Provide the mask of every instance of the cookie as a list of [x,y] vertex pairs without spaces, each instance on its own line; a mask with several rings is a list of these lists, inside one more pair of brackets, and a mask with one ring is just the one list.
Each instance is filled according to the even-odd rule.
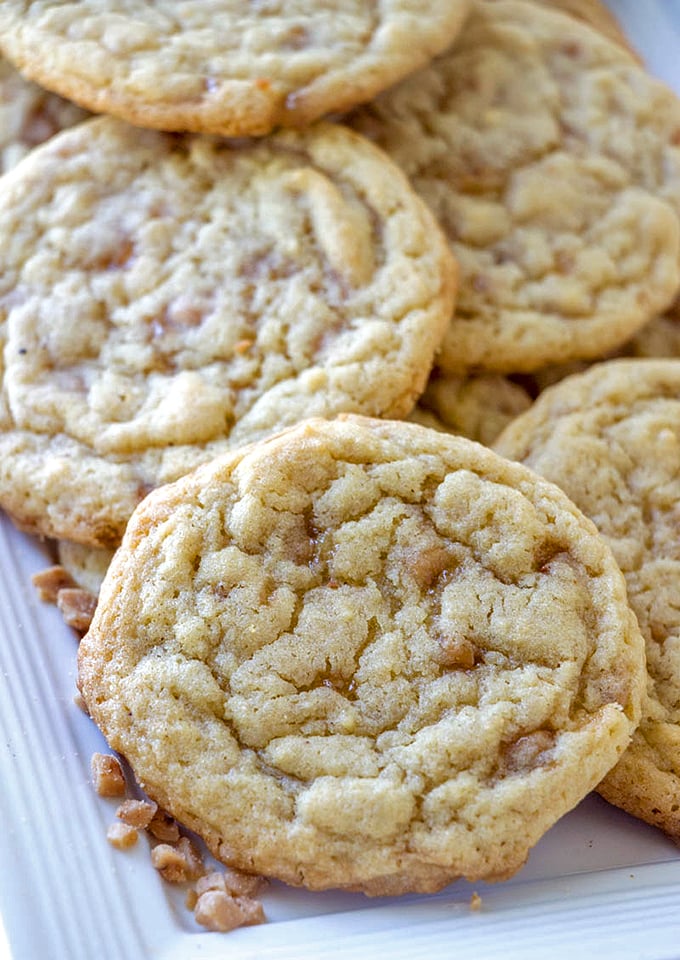
[[597,531],[556,487],[475,443],[408,423],[342,416],[332,421],[312,419],[259,443],[231,452],[149,496],[134,513],[104,582],[91,630],[80,645],[79,682],[91,713],[114,749],[125,755],[149,796],[204,838],[213,853],[232,866],[314,889],[342,887],[377,895],[436,890],[460,875],[473,879],[503,879],[518,869],[541,834],[597,783],[624,750],[637,719],[644,680],[642,640],[626,602],[623,578]]
[[549,364],[596,357],[619,346],[670,303],[678,286],[678,217],[680,209],[680,101],[664,86],[646,74],[625,51],[568,15],[519,0],[477,0],[460,37],[448,53],[353,114],[350,123],[379,143],[403,168],[444,227],[462,270],[457,310],[437,361],[442,370],[459,375],[487,371],[517,373],[528,372]]
[[431,376],[417,407],[434,412],[441,422],[443,428],[489,446],[507,424],[530,407],[533,399],[523,385],[500,375],[460,377],[443,373],[437,370]]
[[583,512],[592,519],[611,548],[626,579],[629,600],[646,642],[649,686],[642,722],[623,758],[598,788],[604,797],[630,813],[660,827],[680,842],[680,749],[680,548],[677,534],[680,509],[680,363],[676,361],[618,360],[595,366],[558,384],[540,396],[531,410],[512,423],[497,441],[496,450],[520,461],[560,485]]
[[73,3],[54,0],[7,0],[0,5],[0,50],[31,79],[95,112],[111,114],[137,125],[172,131],[205,132],[229,136],[262,135],[279,126],[303,126],[325,114],[344,110],[364,101],[428,62],[455,38],[469,9],[470,0],[389,0],[378,5],[364,0],[289,0],[284,4],[267,0],[198,0],[181,6],[171,0],[149,3],[136,0],[82,0]]
[[9,63],[0,58],[0,175],[14,166],[32,149],[58,132],[79,122],[87,117],[87,113],[66,100],[47,92],[38,86],[24,79]]
[[57,543],[57,556],[59,564],[79,587],[97,596],[115,551],[102,548],[91,547],[69,541],[62,540]]
[[406,416],[424,387],[453,304],[456,266],[432,217],[401,174],[376,148],[345,127],[321,125],[302,133],[285,132],[264,141],[229,142],[140,131],[111,118],[97,118],[55,137],[7,175],[0,185],[0,234],[13,239],[0,250],[0,337],[5,344],[0,401],[0,503],[25,530],[94,546],[115,547],[134,507],[152,487],[174,479],[223,450],[267,434],[310,415],[329,416],[343,410],[381,416]]

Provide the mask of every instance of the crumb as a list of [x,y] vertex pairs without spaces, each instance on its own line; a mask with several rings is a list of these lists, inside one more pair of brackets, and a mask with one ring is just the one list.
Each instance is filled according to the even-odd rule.
[[181,837],[175,848],[184,856],[187,866],[188,879],[195,880],[200,877],[205,873],[205,867],[201,853],[193,841],[186,837]]
[[115,848],[123,850],[128,849],[135,845],[138,839],[138,831],[134,828],[121,822],[115,822],[109,826],[107,833],[107,839]]
[[42,601],[56,604],[59,591],[63,589],[72,588],[77,586],[70,574],[60,565],[54,565],[32,576],[31,580],[38,594],[39,599]]
[[116,811],[116,816],[126,824],[137,829],[146,829],[157,812],[157,805],[152,801],[148,801],[129,799],[120,804]]
[[260,901],[247,897],[235,897],[244,918],[243,925],[256,925],[265,922],[264,910]]
[[180,835],[178,826],[175,820],[163,810],[158,809],[151,819],[147,829],[157,839],[166,843],[174,843],[178,841]]
[[158,844],[151,852],[152,863],[164,879],[171,883],[183,883],[197,878],[204,871],[203,862],[199,852],[190,840],[186,837],[181,837],[176,846],[165,843]]
[[482,906],[482,899],[477,892],[473,892],[470,901],[470,909],[473,911],[479,911]]
[[76,587],[60,588],[57,594],[56,603],[67,625],[81,633],[85,633],[89,628],[97,603],[97,597],[88,591]]
[[198,894],[195,888],[188,888],[185,899],[185,904],[187,908],[192,911],[194,910],[198,901]]
[[99,753],[93,753],[91,761],[91,765],[93,784],[98,795],[104,797],[116,797],[125,796],[126,790],[126,784],[121,765],[116,757]]
[[249,925],[264,922],[264,913],[261,905],[255,901],[247,901],[247,898],[235,898],[220,890],[208,890],[198,897],[195,908],[194,915],[197,922],[212,931],[227,932],[243,925]]
[[151,852],[151,860],[154,867],[161,875],[166,880],[171,883],[181,883],[187,880],[185,869],[185,861],[181,854],[172,845],[164,843],[159,843]]

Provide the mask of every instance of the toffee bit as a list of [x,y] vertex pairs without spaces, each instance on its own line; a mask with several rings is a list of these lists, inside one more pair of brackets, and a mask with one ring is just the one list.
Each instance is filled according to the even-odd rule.
[[104,797],[115,797],[126,796],[126,784],[121,764],[115,756],[98,753],[93,753],[91,760],[91,766],[93,785],[98,795]]
[[89,628],[97,603],[97,597],[88,591],[78,588],[61,588],[57,595],[56,603],[67,625],[81,633],[85,633]]
[[71,576],[62,565],[54,565],[32,575],[31,581],[36,590],[41,601],[56,604],[59,592],[64,589],[77,587],[77,585]]
[[119,805],[116,811],[116,816],[126,824],[137,829],[146,829],[150,824],[158,809],[156,804],[152,801],[129,799]]
[[175,820],[163,810],[158,809],[152,818],[147,828],[150,833],[157,839],[163,842],[170,843],[176,843],[179,839],[179,828]]
[[138,842],[138,831],[133,827],[121,822],[114,822],[109,827],[107,831],[107,839],[111,845],[118,849],[123,850],[133,847]]

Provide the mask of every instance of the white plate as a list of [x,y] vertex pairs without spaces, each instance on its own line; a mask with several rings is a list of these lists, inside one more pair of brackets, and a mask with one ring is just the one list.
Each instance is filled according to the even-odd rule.
[[[263,897],[269,923],[222,935],[203,932],[183,904],[181,894],[162,882],[151,865],[145,839],[129,852],[114,851],[104,837],[116,804],[96,797],[90,784],[89,761],[92,752],[107,748],[94,726],[73,704],[76,642],[55,608],[38,602],[29,577],[47,564],[46,550],[0,517],[0,908],[14,960],[206,960],[227,956],[236,960],[288,960],[358,958],[383,953],[391,958],[538,960],[597,956],[598,960],[678,960],[680,956],[680,850],[661,834],[592,796],[555,826],[534,850],[526,867],[512,880],[498,886],[455,884],[439,895],[371,901],[359,895],[305,893],[274,884]],[[680,90],[680,0],[611,0],[652,71]],[[481,911],[469,909],[473,888],[483,897]]]

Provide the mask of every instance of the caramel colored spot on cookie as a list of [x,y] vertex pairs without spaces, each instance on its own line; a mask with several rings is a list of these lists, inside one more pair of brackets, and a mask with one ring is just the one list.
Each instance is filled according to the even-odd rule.
[[92,259],[86,263],[90,270],[108,271],[121,269],[129,264],[134,254],[134,245],[129,238],[124,238],[119,244],[94,255]]
[[475,666],[477,655],[477,650],[474,644],[466,638],[443,637],[439,637],[440,653],[439,660],[442,665],[447,668],[454,668],[471,669]]
[[450,565],[451,559],[445,547],[436,547],[425,550],[420,550],[415,547],[406,550],[404,558],[409,571],[421,589],[429,589],[442,573],[446,571]]
[[581,45],[574,41],[570,41],[570,42],[563,44],[561,48],[562,53],[571,59],[578,59],[583,53]]
[[304,49],[309,45],[310,39],[310,34],[308,29],[302,24],[296,24],[289,29],[286,34],[282,46],[292,50],[300,50]]
[[547,730],[537,730],[518,739],[506,747],[503,756],[504,769],[509,773],[520,773],[528,771],[540,766],[548,760],[548,755],[555,743],[555,737],[553,733]]
[[573,272],[576,265],[576,261],[574,257],[562,251],[558,251],[555,256],[555,264],[558,272],[563,275],[567,275]]

